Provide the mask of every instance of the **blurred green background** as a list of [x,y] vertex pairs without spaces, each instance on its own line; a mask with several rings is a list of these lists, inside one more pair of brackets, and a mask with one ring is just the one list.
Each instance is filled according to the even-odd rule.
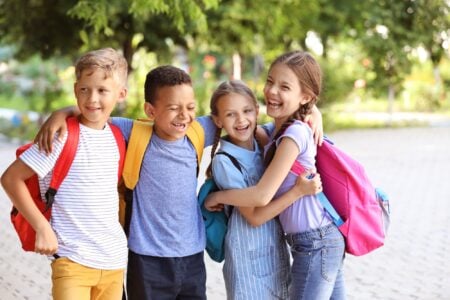
[[[84,52],[101,47],[112,47],[121,50],[130,64],[129,95],[126,103],[118,108],[115,114],[134,118],[143,116],[143,87],[146,73],[156,65],[173,64],[188,71],[193,78],[198,104],[198,115],[209,113],[209,97],[219,82],[232,78],[240,78],[250,85],[263,105],[262,91],[268,66],[275,57],[288,50],[301,49],[309,51],[320,61],[324,74],[324,90],[318,105],[324,116],[325,129],[329,131],[343,128],[421,125],[423,120],[414,116],[433,113],[450,117],[450,16],[450,2],[446,0],[279,0],[99,0],[93,1],[59,0],[0,0],[0,132],[8,136],[29,139],[35,134],[38,126],[52,110],[75,103],[72,90],[74,78],[73,62]],[[269,120],[263,113],[260,121]]]

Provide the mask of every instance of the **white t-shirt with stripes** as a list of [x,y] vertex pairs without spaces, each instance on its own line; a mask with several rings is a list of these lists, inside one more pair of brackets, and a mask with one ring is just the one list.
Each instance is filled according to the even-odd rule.
[[[57,254],[61,257],[66,257],[75,262],[88,267],[107,270],[126,268],[127,258],[127,242],[126,237],[118,220],[118,195],[117,191],[118,167],[120,156],[117,144],[109,125],[102,130],[96,130],[80,124],[80,137],[76,155],[67,175],[56,194],[52,209],[51,225],[55,232],[58,239],[58,249]],[[43,199],[50,182],[53,168],[67,137],[67,133],[62,142],[54,140],[52,153],[48,156],[42,152],[34,145],[20,156],[20,159],[38,174],[41,192]]]

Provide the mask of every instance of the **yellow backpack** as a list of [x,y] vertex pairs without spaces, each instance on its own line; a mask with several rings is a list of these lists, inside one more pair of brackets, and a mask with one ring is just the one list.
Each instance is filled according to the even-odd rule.
[[[144,119],[139,119],[134,121],[133,120],[133,125],[128,143],[127,148],[122,176],[123,178],[123,183],[119,188],[120,199],[119,204],[119,220],[128,235],[128,231],[131,218],[132,197],[133,191],[139,179],[141,166],[145,151],[153,133],[153,124],[150,120]],[[197,176],[203,152],[205,141],[205,136],[204,129],[198,121],[194,120],[190,125],[186,133],[188,138],[195,148],[197,156]]]

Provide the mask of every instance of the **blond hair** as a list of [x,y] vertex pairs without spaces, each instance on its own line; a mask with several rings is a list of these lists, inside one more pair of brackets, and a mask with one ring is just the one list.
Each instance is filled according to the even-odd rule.
[[110,77],[115,79],[121,85],[125,86],[127,82],[128,70],[128,64],[124,56],[117,51],[111,48],[104,48],[96,50],[88,52],[82,56],[78,59],[75,65],[75,70],[76,80],[80,79],[83,71],[96,68],[102,69],[105,73],[106,78]]

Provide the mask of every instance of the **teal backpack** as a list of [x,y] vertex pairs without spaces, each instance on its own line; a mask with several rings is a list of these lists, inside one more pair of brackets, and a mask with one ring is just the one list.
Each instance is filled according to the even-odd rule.
[[[227,214],[223,211],[217,212],[208,211],[204,206],[204,202],[208,195],[219,190],[213,178],[208,178],[201,187],[198,194],[198,202],[201,210],[205,225],[206,233],[206,250],[211,259],[217,262],[222,262],[224,259],[224,245],[225,237],[227,232],[228,218]],[[240,165],[236,158],[225,152],[221,151],[216,153],[216,155],[226,155],[237,169],[242,173],[242,170]]]

